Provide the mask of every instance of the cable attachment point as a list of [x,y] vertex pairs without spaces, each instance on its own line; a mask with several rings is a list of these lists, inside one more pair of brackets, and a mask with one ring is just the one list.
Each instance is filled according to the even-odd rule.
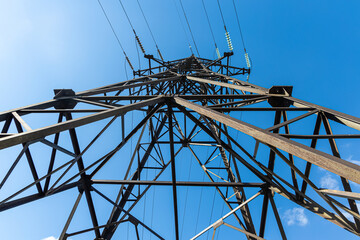
[[134,71],[133,65],[131,63],[128,57],[126,55],[125,57],[131,69]]
[[229,50],[232,51],[233,51],[233,48],[229,32],[227,31],[226,30],[225,34],[228,45]]
[[218,48],[216,46],[216,51],[218,58],[221,58],[221,55]]
[[145,51],[143,46],[138,36],[135,34],[136,41],[137,41],[140,48],[143,53],[144,55],[145,53]]
[[158,47],[157,49],[157,53],[158,51],[159,57],[160,57],[162,61],[164,61],[163,57]]
[[248,55],[249,54],[245,52],[245,57],[246,63],[248,68],[251,68],[251,65],[250,60]]

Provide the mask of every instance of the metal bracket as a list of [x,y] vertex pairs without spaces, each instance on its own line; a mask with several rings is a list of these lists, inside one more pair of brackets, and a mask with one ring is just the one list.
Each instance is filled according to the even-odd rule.
[[77,104],[77,103],[74,99],[70,98],[75,96],[75,92],[71,89],[54,89],[54,95],[55,93],[54,99],[56,99],[57,100],[54,106],[55,109],[73,109]]

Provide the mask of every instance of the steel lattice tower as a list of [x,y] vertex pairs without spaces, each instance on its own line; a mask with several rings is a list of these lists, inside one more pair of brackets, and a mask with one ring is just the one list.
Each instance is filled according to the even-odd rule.
[[[65,239],[88,232],[93,232],[95,239],[110,240],[121,224],[130,222],[136,230],[135,238],[139,239],[139,227],[151,233],[154,239],[180,239],[178,191],[181,187],[214,188],[227,207],[224,216],[213,223],[206,230],[230,227],[240,232],[249,239],[263,239],[269,214],[273,214],[282,238],[287,239],[275,199],[286,199],[355,234],[360,236],[360,217],[355,200],[360,200],[360,194],[352,192],[349,181],[360,183],[360,167],[341,158],[336,140],[360,138],[360,119],[292,97],[292,86],[274,86],[268,89],[234,78],[235,75],[248,74],[250,69],[229,66],[230,53],[225,53],[222,58],[211,60],[194,57],[166,62],[147,55],[150,68],[133,72],[138,78],[77,93],[70,89],[55,89],[55,98],[49,101],[0,113],[0,152],[17,151],[1,178],[0,188],[6,186],[20,161],[26,161],[32,176],[32,182],[1,199],[0,212],[72,189],[78,189],[78,195],[59,239]],[[133,213],[150,188],[155,188],[159,185],[171,187],[172,191],[172,207],[164,210],[173,212],[173,223],[168,225],[175,229],[173,236],[163,236],[160,229],[153,229],[137,215]],[[313,164],[338,176],[342,181],[343,190],[320,189],[313,180]],[[72,232],[68,230],[73,218],[82,199],[87,206],[93,227]],[[186,158],[207,176],[204,181],[185,181],[177,179],[178,167]],[[106,221],[99,221],[94,196],[100,198],[112,208]],[[106,167],[113,162],[120,162],[128,167],[108,176]],[[98,189],[103,185],[115,187],[112,196]],[[102,135],[110,134],[111,142],[102,143]],[[272,116],[272,126],[266,125],[266,116]],[[44,148],[48,149],[49,155],[35,153]],[[317,148],[320,142],[326,143],[326,147]],[[120,127],[116,131],[111,128],[115,125]],[[163,209],[155,203],[155,209]],[[226,221],[232,217],[232,224]]]

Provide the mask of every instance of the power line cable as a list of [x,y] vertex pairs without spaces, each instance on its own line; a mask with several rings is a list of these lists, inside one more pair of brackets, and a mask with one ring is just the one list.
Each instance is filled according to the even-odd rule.
[[142,8],[140,3],[139,0],[137,0],[138,5],[141,11],[143,17],[145,21],[149,31],[156,47],[158,54],[162,61],[164,61],[164,60],[159,48],[154,36],[149,24],[145,15]]
[[131,64],[130,60],[127,55],[120,41],[118,36],[117,35],[111,22],[104,8],[103,7],[103,6],[100,1],[101,0],[97,0],[97,1],[99,4],[105,17],[106,17],[107,21],[110,26],[113,33],[124,55],[126,60],[133,71],[134,71],[133,65]]
[[126,61],[124,61],[124,67],[127,81],[128,79],[129,81],[129,79],[126,66]]
[[[203,188],[201,188],[199,204],[197,209],[198,209],[196,221],[195,230],[195,234],[197,234],[197,231],[199,218],[201,205],[203,192]],[[205,155],[207,159],[209,156],[209,147],[207,147],[206,155]],[[204,172],[202,180],[203,182],[205,179],[206,173]],[[210,135],[208,138],[210,142]],[[211,155],[210,156],[211,158]]]
[[[213,212],[215,203],[216,191],[215,189],[214,191],[213,198],[212,202],[211,213],[208,225],[210,225],[212,220]],[[220,175],[220,171],[221,161],[219,161],[218,172],[219,177]],[[207,238],[208,238],[210,230],[209,232],[208,230],[207,234]]]
[[217,0],[218,6],[221,16],[222,20],[225,30],[226,31],[227,31],[225,22],[222,11],[221,6],[219,0]]
[[245,53],[246,51],[246,49],[244,40],[242,32],[239,18],[236,7],[235,1],[233,0],[232,3],[233,1],[234,10],[236,15],[237,23],[239,30],[243,46]]
[[135,42],[135,44],[138,58],[138,61],[139,69],[141,69],[141,64],[139,51],[138,46],[136,43],[136,39]]
[[213,31],[212,27],[211,26],[210,20],[205,6],[204,0],[202,0],[202,5],[205,12],[205,13],[207,20],[211,33],[214,43],[216,51],[218,58],[222,57],[221,56],[218,48],[217,45]]
[[218,6],[221,16],[225,31],[225,35],[228,45],[229,50],[232,52],[233,50],[233,48],[229,32],[228,32],[224,18],[223,14],[219,0],[217,0]]
[[140,48],[143,53],[144,54],[145,54],[145,50],[141,42],[139,37],[136,32],[129,17],[123,4],[121,0],[118,0],[118,1],[120,4],[123,10],[130,25],[132,29],[135,36],[135,38]]
[[245,42],[243,36],[240,22],[238,14],[236,7],[235,1],[233,0],[233,4],[235,13],[236,15],[237,23],[241,38],[245,54],[245,58],[246,62],[248,68],[251,68],[251,61],[248,54],[245,46]]
[[175,5],[178,17],[185,35],[188,43],[189,49],[192,55],[193,53],[194,55],[192,48],[192,47],[189,40],[187,33],[185,29],[185,27],[181,19],[180,13],[177,5],[175,1],[176,0],[173,0],[174,5]]
[[[182,237],[183,233],[183,231],[185,220],[186,206],[187,208],[188,193],[189,187],[186,188],[185,200],[185,204],[183,214],[183,218],[182,222],[181,229],[180,237]],[[190,179],[191,173],[192,162],[193,160],[193,156],[192,154],[190,160],[189,164],[190,162],[188,169],[189,169],[188,172],[188,176],[187,181],[191,180]]]
[[[155,197],[156,191],[155,193],[156,188],[154,186],[153,191],[153,195],[152,204],[151,217],[151,221],[150,226],[152,229],[153,225],[153,221],[154,209]],[[157,170],[155,170],[154,175],[154,179],[156,178],[157,174]],[[152,234],[150,234],[150,240],[152,239]]]
[[185,18],[190,32],[195,48],[198,55],[200,58],[200,55],[195,41],[194,36],[191,29],[188,19],[186,15],[185,10],[182,3],[182,0],[179,0],[183,13],[183,14]]

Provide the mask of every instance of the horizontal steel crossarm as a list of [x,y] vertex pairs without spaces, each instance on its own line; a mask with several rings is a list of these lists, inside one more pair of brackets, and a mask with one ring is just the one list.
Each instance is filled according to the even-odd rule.
[[22,115],[32,113],[82,113],[101,112],[107,109],[105,109],[23,109],[25,110],[20,110],[18,111],[19,115]]
[[[182,181],[176,181],[176,185],[179,186],[189,186],[210,187],[215,187],[213,186],[222,187],[264,187],[266,183],[256,183],[234,182],[204,182]],[[120,185],[125,184],[125,185],[129,184],[138,185],[151,185],[168,186],[172,186],[173,183],[170,181],[152,181],[130,180],[94,180],[93,178],[92,183],[95,184],[107,184]]]
[[110,92],[119,91],[127,89],[133,88],[150,85],[153,85],[164,82],[178,81],[181,78],[177,76],[173,76],[171,77],[165,77],[160,79],[154,80],[150,80],[138,83],[129,84],[125,85],[97,89],[83,93],[80,93],[76,95],[78,96],[86,96],[93,95]]
[[75,182],[73,183],[67,184],[48,195],[42,194],[35,194],[28,196],[24,197],[14,200],[1,204],[0,205],[0,212],[25,204],[41,199],[45,197],[53,195],[70,189],[76,187],[82,183],[78,182]]
[[92,91],[81,94],[80,96],[86,96],[99,94],[111,92],[115,91],[119,91],[138,87],[150,85],[154,85],[159,83],[166,82],[176,81],[180,80],[180,77],[176,76],[174,77],[169,77],[156,80],[150,80],[145,82],[139,83],[130,84],[121,86],[117,86],[113,87],[97,89]]
[[337,190],[327,189],[320,189],[319,192],[329,195],[331,195],[339,197],[351,199],[356,200],[360,200],[360,193],[350,192]]
[[[242,107],[244,106],[236,107],[216,107],[208,106],[212,109],[218,111],[223,111],[227,112],[232,111],[230,112],[237,111],[244,111],[242,112],[251,111],[310,111],[315,109],[313,108],[308,108],[284,107]],[[257,96],[259,95],[255,95],[253,96]]]
[[226,83],[208,79],[205,79],[197,77],[187,76],[187,79],[190,80],[198,82],[203,83],[225,87],[231,89],[245,91],[259,94],[263,94],[263,95],[267,94],[267,91],[260,89],[250,87]]
[[154,75],[149,75],[141,77],[134,79],[129,80],[120,82],[113,84],[108,85],[96,88],[91,89],[84,91],[76,93],[76,95],[86,95],[96,90],[105,89],[115,87],[123,86],[128,84],[132,84],[142,82],[149,81],[149,79],[153,78],[157,78],[164,77],[164,74],[174,75],[173,73],[169,71],[165,71],[165,72],[153,74]]
[[289,134],[279,134],[282,136],[287,138],[300,139],[340,139],[338,138],[347,139],[360,138],[360,134],[345,134],[327,135],[307,135]]
[[125,114],[126,112],[139,109],[146,106],[154,105],[160,102],[164,101],[163,97],[156,97],[156,98],[143,101],[103,111],[99,113],[92,114],[88,116],[82,117],[76,119],[65,121],[60,123],[45,127],[17,134],[12,135],[7,137],[0,138],[0,149],[2,149],[26,142],[31,141],[51,135],[55,133],[71,129],[114,116]]
[[[263,97],[267,97],[266,95],[262,95],[246,94],[242,95],[236,94],[225,94],[227,95],[221,94],[201,94],[197,95],[176,95],[179,97],[189,100],[193,100],[214,99],[231,99],[229,100],[238,99],[248,99],[250,100],[256,98]],[[162,95],[143,95],[133,96],[129,95],[125,96],[124,95],[120,96],[81,96],[75,97],[79,99],[94,100],[116,100],[120,101],[125,100],[142,100],[151,99]],[[309,109],[311,108],[307,108],[305,109]]]
[[177,104],[195,111],[200,114],[215,120],[246,134],[253,137],[263,143],[273,146],[321,167],[356,183],[360,183],[360,166],[320,151],[280,136],[276,134],[268,132],[262,129],[221,113],[177,97],[173,98]]
[[[219,62],[225,58],[225,56],[223,56],[219,58],[214,60],[211,60],[199,58],[197,59],[203,60],[206,67],[208,68],[215,64],[219,64],[217,63]],[[207,61],[206,63],[204,62]]]
[[308,107],[317,109],[323,111],[327,118],[338,122],[355,129],[360,130],[360,118],[359,118],[346,114],[330,109],[314,104],[292,97],[288,96],[287,96],[283,98],[290,100],[295,107]]
[[268,90],[268,89],[251,83],[239,80],[240,79],[235,78],[222,74],[208,70],[207,72],[211,74],[209,75],[207,75],[201,74],[202,77],[219,77],[223,79],[228,81],[232,81],[241,85],[263,90],[267,92]]
[[70,237],[78,235],[92,231],[106,227],[112,225],[118,225],[122,223],[128,222],[129,220],[127,219],[125,220],[123,220],[115,222],[108,224],[97,226],[98,227],[88,228],[80,231],[69,233],[64,233],[64,236],[63,236],[58,239],[63,240],[67,240],[69,236]]
[[[7,120],[7,119],[10,115],[11,117],[13,112],[16,112],[24,110],[39,109],[44,109],[48,108],[53,107],[56,101],[57,100],[51,100],[40,103],[30,105],[23,107],[14,109],[6,111],[0,113],[0,122],[3,121]],[[21,115],[25,115],[23,114],[18,114]]]

